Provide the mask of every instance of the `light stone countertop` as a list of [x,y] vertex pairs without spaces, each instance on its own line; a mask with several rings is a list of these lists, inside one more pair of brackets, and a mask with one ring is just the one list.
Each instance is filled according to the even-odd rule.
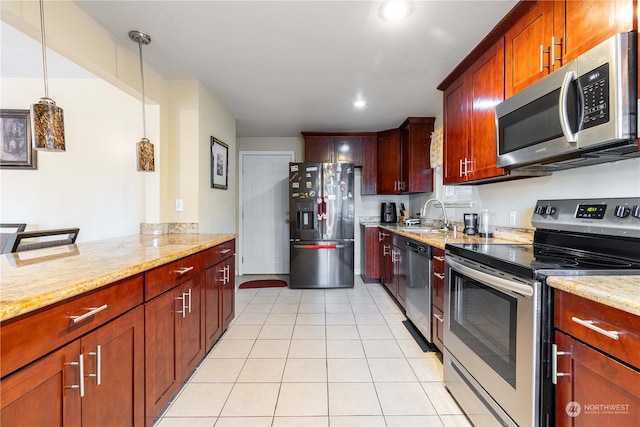
[[236,238],[237,234],[164,234],[162,235],[135,235],[15,253],[0,255],[0,322],[12,318],[134,275]]
[[549,286],[584,298],[593,301],[607,305],[635,315],[640,316],[640,276],[636,276],[629,275],[627,276],[551,276],[547,277],[546,282]]
[[[640,276],[548,276],[545,282],[550,286],[584,298],[640,316]],[[527,244],[532,242],[532,234],[529,234],[529,230],[509,229],[497,229],[494,238],[488,239],[475,236],[467,236],[460,232],[455,234],[450,231],[446,233],[418,233],[392,225],[386,226],[380,223],[380,226],[393,232],[422,242],[443,249],[447,243],[491,243],[514,244]]]
[[381,223],[379,227],[389,230],[395,233],[430,245],[444,250],[447,243],[456,243],[517,244],[528,244],[532,243],[533,237],[533,230],[523,229],[496,229],[493,238],[484,238],[477,235],[471,236],[464,235],[461,230],[454,233],[453,231],[441,232],[421,232],[405,227],[401,227],[391,224],[387,225]]

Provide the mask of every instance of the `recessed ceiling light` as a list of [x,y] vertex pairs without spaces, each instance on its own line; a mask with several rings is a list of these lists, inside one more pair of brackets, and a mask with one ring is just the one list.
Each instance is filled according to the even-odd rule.
[[382,4],[380,8],[380,15],[384,20],[391,21],[398,21],[403,19],[409,16],[413,10],[413,2],[409,0],[388,0]]
[[366,104],[367,103],[363,100],[357,100],[353,102],[353,106],[357,108],[363,108]]

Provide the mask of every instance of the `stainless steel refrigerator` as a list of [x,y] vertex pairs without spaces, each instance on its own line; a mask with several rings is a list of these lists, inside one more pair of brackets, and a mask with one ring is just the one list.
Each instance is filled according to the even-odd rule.
[[354,221],[355,215],[354,192],[354,165],[350,163],[290,163],[289,179],[290,211],[290,274],[289,287],[294,288],[348,288],[354,286]]

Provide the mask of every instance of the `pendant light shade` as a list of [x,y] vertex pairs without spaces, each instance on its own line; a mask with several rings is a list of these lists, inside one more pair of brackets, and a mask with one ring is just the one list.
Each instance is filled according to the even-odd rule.
[[31,131],[33,148],[37,150],[58,152],[65,151],[64,118],[63,109],[57,106],[54,100],[48,97],[48,83],[46,53],[44,10],[43,0],[40,0],[41,36],[45,97],[41,98],[38,103],[32,104],[30,109],[31,115]]
[[146,137],[146,112],[145,103],[144,80],[142,50],[142,45],[148,45],[151,41],[150,36],[139,31],[129,31],[129,38],[138,44],[139,48],[140,66],[142,93],[142,107],[143,129],[143,138],[136,144],[137,158],[137,171],[155,171],[154,152],[154,146]]

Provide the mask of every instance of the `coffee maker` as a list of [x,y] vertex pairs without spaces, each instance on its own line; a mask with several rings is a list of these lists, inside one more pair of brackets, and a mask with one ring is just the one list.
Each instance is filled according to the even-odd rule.
[[381,212],[380,223],[397,223],[397,212],[396,203],[381,203]]
[[466,235],[476,235],[478,232],[478,213],[464,213],[464,226],[463,233]]

